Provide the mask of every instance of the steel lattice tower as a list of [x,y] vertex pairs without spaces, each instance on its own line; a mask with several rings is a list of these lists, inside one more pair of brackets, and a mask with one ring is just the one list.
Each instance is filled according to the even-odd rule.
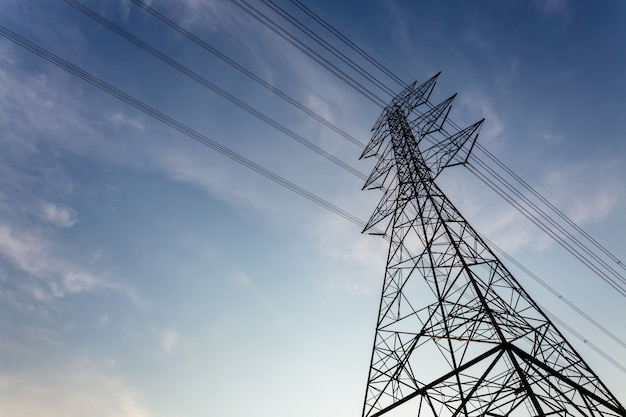
[[361,158],[376,157],[378,162],[363,188],[381,188],[385,193],[363,231],[388,236],[390,243],[375,338],[362,416],[396,415],[419,416],[626,416],[624,408],[567,341],[434,182],[444,168],[466,162],[478,135],[481,121],[450,135],[442,129],[451,107],[454,96],[434,107],[428,101],[438,75],[421,85],[410,85],[386,107],[373,129],[373,135]]

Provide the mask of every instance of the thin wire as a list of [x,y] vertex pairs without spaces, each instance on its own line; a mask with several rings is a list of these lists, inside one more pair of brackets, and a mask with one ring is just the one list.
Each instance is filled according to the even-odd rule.
[[332,26],[316,13],[298,0],[290,0],[290,1],[318,23],[338,38],[355,51],[361,56],[398,84],[403,88],[409,85],[406,83],[396,75],[380,63],[374,59],[365,51],[337,29]]
[[359,178],[366,180],[368,176],[349,164],[331,154],[290,129],[219,87],[181,63],[136,37],[81,3],[75,0],[62,0],[66,3],[115,33],[137,46],[196,82],[221,96],[250,114],[320,155],[345,170]]
[[517,267],[547,290],[553,295],[584,318],[594,326],[600,330],[616,342],[622,347],[626,348],[626,342],[619,337],[590,316],[560,293],[555,289],[525,267],[514,258],[502,249],[492,241],[491,241],[481,234],[481,238],[484,240],[502,256]]
[[[528,183],[498,159],[481,144],[477,144],[477,148],[509,174],[534,196],[549,207],[560,218],[571,226],[593,245],[623,269],[626,270],[626,265],[616,256],[585,231]],[[289,0],[294,4],[339,39],[345,44],[386,74],[393,74],[391,71],[366,52],[351,41],[324,19],[312,11],[297,0]],[[626,279],[618,273],[604,261],[594,254],[590,254],[614,275],[618,276],[620,280],[626,282]],[[407,84],[402,82],[398,77],[391,77],[405,88]],[[455,129],[461,129],[451,118],[449,122]],[[548,219],[549,217],[546,213],[544,218]],[[589,253],[590,249],[583,249]],[[345,55],[341,54],[342,61]],[[473,159],[478,159],[475,154]],[[572,234],[568,234],[574,239]],[[320,45],[325,46],[321,42]],[[291,16],[288,17],[295,19]]]
[[471,165],[466,165],[470,171],[479,178],[484,179],[486,184],[501,197],[511,204],[539,228],[551,237],[586,266],[594,272],[603,280],[623,296],[626,297],[626,290],[617,283],[596,266],[590,262],[577,251],[568,244],[559,236],[553,232],[543,223],[531,215],[526,208],[522,206],[518,203],[503,190],[499,187],[488,180],[485,175],[476,169]]
[[[551,237],[560,245],[571,253],[593,272],[610,285],[622,294],[626,296],[626,288],[623,288],[611,278],[600,268],[592,261],[576,250],[562,238],[550,229],[540,220],[526,209],[521,210],[522,206],[513,198],[504,196],[508,194],[500,188],[500,192],[503,198],[519,210],[529,219],[534,218],[533,222]],[[532,204],[539,213],[539,216],[564,231],[567,236],[584,251],[606,268],[608,268],[610,273],[615,276],[621,281],[626,282],[624,278],[573,236],[559,225],[544,212]],[[267,27],[276,31],[280,28],[280,32],[286,40],[296,39],[263,14],[243,0],[241,1],[249,7],[246,10],[241,4],[237,4],[267,26]],[[169,19],[154,10],[144,3],[139,0],[132,0],[137,4],[166,23],[195,41],[204,44],[204,43]],[[510,190],[519,197],[525,198],[518,190],[492,170],[478,158],[473,158],[485,169],[491,171],[492,175],[497,175],[506,188]],[[477,171],[471,169],[471,172],[493,189],[497,187],[490,178],[484,175],[479,175]],[[295,139],[304,144],[310,144],[309,148],[320,151],[319,153],[323,155],[323,151],[301,137],[290,135]],[[362,178],[367,176],[350,167],[348,170]],[[271,124],[276,123],[275,121],[265,119],[265,121]],[[346,163],[342,163],[337,158],[334,162],[340,165]],[[261,16],[254,16],[254,13],[259,13]],[[284,129],[276,128],[288,134]],[[314,55],[310,57],[316,59]],[[300,41],[299,45],[303,45]]]
[[[350,86],[373,103],[383,108],[386,106],[386,101],[379,97],[349,75],[315,51],[300,41],[277,24],[275,22],[245,0],[231,0],[231,2],[239,7],[255,19],[289,43],[317,62],[334,75]],[[131,0],[137,2],[140,0]]]
[[265,4],[296,27],[314,41],[351,68],[374,85],[391,97],[395,97],[395,92],[390,88],[381,82],[369,72],[365,71],[363,67],[357,64],[336,48],[306,26],[301,22],[271,0],[260,0]]
[[24,38],[0,24],[0,34],[11,41],[70,73],[152,117],[166,124],[189,137],[211,148],[282,186],[304,197],[318,205],[327,209],[362,228],[366,225],[363,220],[287,180],[281,176],[259,165],[171,117],[159,111],[136,98],[116,88],[97,77],[85,71],[41,47]]
[[576,331],[576,330],[557,317],[548,310],[542,307],[546,313],[551,319],[559,324],[563,328],[567,330],[586,345],[618,369],[625,373],[626,373],[626,368],[620,363],[614,359],[599,347]]
[[581,234],[603,253],[616,263],[621,266],[621,268],[626,269],[626,266],[613,254],[571,219],[557,207],[537,191],[520,176],[505,164],[494,156],[488,149],[481,147],[481,150],[495,163],[521,184],[526,189],[533,195],[546,205],[568,224]]
[[[545,204],[561,218],[574,227],[586,239],[608,256],[622,268],[626,270],[626,266],[615,256],[608,250],[559,210],[537,191],[500,161],[491,153],[478,143],[477,148],[478,148],[501,167],[506,167],[506,172],[519,182],[536,197]],[[626,283],[626,279],[597,255],[590,249],[562,227],[544,211],[538,208],[535,204],[530,203],[540,216],[553,225],[563,231],[564,234],[594,260],[620,281]],[[345,62],[348,60],[355,66],[359,68],[359,73],[367,73],[362,67],[350,60],[342,53],[337,53],[337,49],[333,47],[330,50],[326,41],[320,42],[320,37],[307,28],[303,28],[303,25],[294,17],[276,6],[272,8],[327,50]],[[355,49],[354,44],[348,41],[344,36],[339,33],[335,33],[336,36],[362,56],[368,54],[361,49]],[[580,254],[585,260],[584,264],[588,266],[593,265],[592,272],[597,273],[602,270],[594,266],[596,264]],[[505,183],[507,188],[512,190],[516,190],[515,193],[522,196],[516,188],[500,176],[501,183]],[[315,20],[326,28],[333,27],[315,14]],[[553,233],[548,234],[562,246],[565,244],[564,240],[559,238]],[[450,118],[449,123],[454,127],[460,129],[456,123]],[[489,179],[487,177],[478,177],[484,182]],[[264,3],[269,3],[273,4],[272,0],[263,0]],[[481,161],[475,154],[473,159]],[[250,6],[250,10],[258,11]],[[481,164],[483,168],[488,166],[485,164]],[[526,197],[522,197],[528,202],[530,201]],[[294,40],[295,36],[289,35]],[[496,171],[490,170],[492,174]],[[283,28],[283,33],[287,33]],[[525,215],[530,215],[527,211]],[[298,6],[303,10],[305,8]],[[274,21],[272,24],[277,25]],[[366,90],[367,88],[360,86]],[[626,292],[626,288],[622,289]],[[247,4],[244,0],[240,0],[242,1]],[[384,68],[382,64],[379,65]],[[491,187],[492,185],[486,184]]]
[[[622,276],[572,234],[556,221],[547,215],[548,214],[531,201],[522,193],[518,190],[512,187],[510,183],[506,182],[502,176],[482,161],[477,161],[478,165],[482,166],[483,170],[491,174],[491,176],[510,190],[513,194],[513,198],[517,204],[521,206],[520,201],[528,205],[534,212],[539,213],[540,217],[544,218],[548,223],[564,235],[570,241],[604,268],[619,281],[626,284],[626,280]],[[556,236],[558,235],[554,230],[550,229],[550,232]],[[535,219],[536,215],[528,213]],[[559,236],[559,241],[565,241]],[[490,180],[491,184],[494,181]]]
[[130,0],[139,7],[196,44],[218,58],[234,68],[244,75],[258,83],[292,105],[323,124],[354,144],[362,148],[365,146],[364,144],[326,119],[280,90],[258,76],[220,51],[210,45],[192,33],[188,31],[164,15],[140,0]]
[[[293,183],[237,153],[157,110],[134,97],[129,95],[87,72],[66,61],[50,52],[0,25],[0,34],[11,41],[94,86],[173,128],[200,143],[211,148],[282,186],[306,198],[310,201],[338,215],[362,228],[365,226],[365,222],[357,217]],[[390,239],[388,235],[384,235],[386,239]]]

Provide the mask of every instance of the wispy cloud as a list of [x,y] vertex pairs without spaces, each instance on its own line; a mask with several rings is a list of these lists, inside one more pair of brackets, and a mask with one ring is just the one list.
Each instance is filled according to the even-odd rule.
[[143,304],[132,290],[121,285],[109,282],[83,266],[65,258],[54,250],[60,245],[53,243],[40,235],[11,227],[6,224],[0,223],[0,255],[16,268],[32,278],[28,280],[23,280],[21,286],[35,299],[41,301],[49,301],[71,295],[102,289],[112,290],[123,294],[138,304]]
[[113,127],[126,129],[124,128],[130,127],[135,129],[141,132],[145,131],[145,127],[143,123],[140,119],[131,117],[119,111],[107,114],[106,119]]
[[[472,115],[478,115],[485,118],[485,122],[481,129],[480,136],[480,140],[483,145],[489,146],[489,144],[494,142],[498,139],[500,134],[505,130],[505,126],[500,115],[487,95],[478,91],[469,89],[458,98],[459,106],[467,108]],[[466,122],[464,124],[470,124]]]
[[537,134],[539,138],[551,144],[555,144],[562,143],[564,139],[564,135],[560,134],[561,133],[545,132],[541,132]]
[[549,23],[551,28],[556,31],[561,32],[567,29],[570,25],[572,21],[572,14],[569,5],[569,0],[535,0],[534,4],[543,18]]
[[267,213],[275,211],[276,207],[268,193],[257,186],[256,181],[268,181],[256,176],[253,183],[245,178],[250,175],[246,169],[220,155],[216,155],[207,149],[207,152],[193,152],[189,149],[171,148],[154,149],[153,162],[156,168],[172,179],[197,186],[204,190],[214,197],[233,205],[253,208]]
[[251,276],[234,265],[232,271],[229,275],[229,280],[231,283],[248,292],[257,300],[263,309],[274,321],[274,322],[279,324],[283,321],[281,317],[270,300],[260,288],[256,284]]
[[96,369],[70,367],[70,369],[48,370],[40,370],[36,373],[6,374],[0,374],[0,395],[2,399],[2,414],[17,416],[38,416],[59,417],[90,415],[102,417],[154,417],[159,415],[146,407],[139,391],[125,384],[116,378]]
[[545,181],[545,188],[553,195],[560,206],[565,206],[564,210],[574,222],[580,225],[600,222],[608,218],[620,201],[626,199],[626,188],[619,176],[623,169],[624,161],[617,159],[600,161],[587,161],[570,164],[548,174]]
[[69,228],[73,226],[77,221],[77,215],[75,211],[71,208],[67,207],[63,207],[50,202],[45,202],[42,206],[42,212],[44,220],[49,222],[56,226],[64,228]]
[[159,333],[159,351],[161,354],[168,355],[172,354],[173,350],[177,345],[179,341],[179,334],[177,330],[173,328],[169,328],[164,330]]

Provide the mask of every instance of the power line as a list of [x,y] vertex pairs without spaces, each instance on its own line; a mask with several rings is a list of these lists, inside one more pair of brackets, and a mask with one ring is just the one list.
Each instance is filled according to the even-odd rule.
[[[231,2],[239,7],[255,19],[289,43],[314,60],[330,72],[375,104],[383,108],[387,104],[384,100],[370,90],[366,88],[359,82],[306,45],[290,34],[279,25],[245,0],[231,0]],[[134,2],[140,1],[138,0],[131,0]]]
[[213,149],[259,174],[325,208],[360,227],[365,227],[365,222],[357,217],[295,184],[281,176],[259,165],[171,117],[159,111],[136,98],[120,90],[97,77],[64,60],[56,55],[24,38],[0,24],[0,34],[13,42],[96,87],[154,118],[166,124],[189,137]]
[[353,143],[358,146],[364,147],[363,143],[302,104],[279,89],[275,87],[232,59],[182,27],[166,16],[142,1],[136,0],[131,0],[136,5],[188,39],[234,68],[246,76],[280,97],[292,105],[318,121]]
[[545,233],[552,238],[577,259],[590,269],[604,281],[614,289],[621,295],[626,297],[626,290],[600,269],[588,260],[574,248],[553,231],[540,220],[532,216],[528,209],[520,204],[504,190],[500,187],[487,179],[485,174],[476,169],[470,164],[466,165],[470,171],[489,186],[493,191],[514,207]]
[[[626,279],[618,272],[572,235],[559,225],[559,228],[569,240],[573,241],[575,246],[578,246],[593,259],[591,260],[579,252],[576,257],[593,272],[605,281],[613,281],[613,288],[617,285],[620,289],[620,293],[626,294],[626,287],[616,284],[613,279],[607,276],[612,275],[619,281],[626,283]],[[319,54],[310,54],[307,47],[293,35],[244,0],[230,0],[266,26],[276,32],[280,31],[281,37],[287,39],[290,43],[300,45],[299,49],[323,66],[328,69],[323,63],[318,60]],[[278,10],[277,6],[270,6],[276,11],[295,25],[299,30],[346,63],[346,56],[342,53],[338,54],[336,48],[329,49],[326,41],[321,42],[319,36],[301,24],[298,20],[283,9]],[[549,215],[533,204],[533,210],[525,210],[521,212],[534,223],[544,223],[539,219],[543,218],[550,223],[556,223]],[[583,236],[625,270],[625,265],[598,242],[586,233],[582,233]],[[546,204],[547,199],[543,197],[533,188],[516,175],[511,175],[534,195]],[[571,245],[557,234],[551,231],[549,234],[558,244],[571,253]],[[505,166],[496,157],[481,145],[477,144],[477,148],[500,166]],[[557,213],[558,217],[565,218],[568,224],[576,224],[551,204],[547,204],[549,208]],[[489,176],[476,176],[491,188],[497,187]],[[349,46],[354,49],[353,45],[337,31],[332,33]],[[360,83],[358,91],[365,91],[371,94],[375,94]],[[507,181],[500,177],[508,189],[517,189]],[[333,27],[317,15],[316,21],[325,22],[324,27]],[[362,67],[350,60],[353,65],[359,68],[359,73],[367,72]],[[445,120],[456,129],[460,129],[452,119]],[[369,55],[361,49],[356,51],[361,55]],[[270,0],[263,0],[265,4],[274,3]],[[582,230],[579,226],[575,226],[578,231]],[[472,159],[479,160],[475,154]],[[519,210],[520,205],[513,205]],[[247,10],[242,6],[247,4]],[[596,261],[601,267],[596,267]],[[472,171],[475,176],[477,171]],[[608,270],[608,275],[604,270]],[[441,129],[446,132],[445,128]],[[508,172],[512,172],[509,168]]]
[[500,254],[534,280],[565,304],[576,312],[597,328],[616,342],[622,347],[626,348],[626,343],[614,333],[602,325],[586,313],[575,304],[561,294],[554,288],[541,279],[535,274],[524,266],[493,242],[486,238],[485,236],[481,235],[481,238],[484,240]]
[[[540,214],[538,219],[532,212],[518,203],[516,199],[512,197],[494,183],[491,179],[477,171],[470,169],[470,171],[505,199],[542,230],[554,239],[559,244],[571,253],[585,265],[598,275],[621,294],[625,295],[626,293],[624,289],[601,269],[597,267],[594,263],[590,261],[582,254],[576,250],[562,238],[547,226],[539,219],[542,217],[559,229],[564,231],[565,230],[534,204],[530,203],[534,210]],[[529,201],[517,190],[509,183],[503,180],[506,188],[510,190],[515,195]],[[488,166],[479,160],[484,169],[491,170]],[[570,238],[579,243],[580,243],[576,238],[569,234]],[[142,8],[149,10],[149,6],[143,4]],[[500,177],[494,170],[491,174]],[[168,25],[176,24],[169,20]],[[583,250],[589,252],[587,248],[583,246]],[[596,256],[591,252],[592,257]],[[139,0],[132,0],[136,2]]]
[[75,76],[80,78],[94,86],[173,128],[200,143],[213,149],[295,193],[322,207],[363,228],[366,222],[348,212],[287,180],[281,176],[257,164],[169,116],[159,111],[136,98],[125,93],[102,80],[55,55],[47,50],[35,44],[6,28],[0,25],[0,34],[6,38]]
[[300,30],[317,43],[330,52],[341,61],[391,97],[395,95],[394,91],[384,84],[371,74],[358,65],[344,54],[295,18],[274,2],[270,0],[260,0],[265,4]]
[[337,29],[332,26],[316,13],[298,0],[289,0],[314,20],[330,32],[355,51],[361,56],[394,81],[403,88],[409,85],[406,83],[396,75],[376,60],[372,58],[369,54]]
[[530,185],[520,176],[493,155],[490,151],[483,147],[482,150],[490,159],[520,183],[526,189],[533,195],[546,205],[553,211],[563,220],[581,234],[603,253],[622,268],[626,270],[626,266],[612,253],[571,219],[557,207]]
[[[625,284],[626,280],[616,270],[597,255],[585,245],[575,236],[555,220],[547,215],[548,214],[517,189],[513,187],[498,173],[492,168],[482,161],[478,160],[478,164],[495,179],[509,189],[513,193],[515,204],[520,204],[521,200],[535,212],[540,214],[542,218],[546,219],[548,223],[566,237],[577,247],[585,253],[592,259],[599,264],[615,278]],[[550,228],[550,233],[555,235],[554,239],[564,240]],[[580,254],[577,250],[576,252]]]
[[603,350],[595,344],[583,336],[573,328],[561,320],[549,311],[542,307],[549,317],[553,320],[559,324],[559,326],[566,329],[577,338],[594,351],[618,369],[625,373],[626,373],[626,367],[617,361]]
[[326,151],[290,129],[219,87],[181,63],[143,41],[115,24],[81,3],[75,0],[62,0],[66,3],[107,28],[150,54],[206,88],[211,90],[260,120],[322,156],[338,166],[359,178],[363,179],[367,179],[367,175]]

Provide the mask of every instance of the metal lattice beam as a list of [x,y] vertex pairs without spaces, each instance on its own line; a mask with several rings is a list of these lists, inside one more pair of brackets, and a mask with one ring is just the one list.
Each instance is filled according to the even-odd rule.
[[390,102],[374,126],[372,137],[361,158],[376,157],[378,161],[363,188],[381,188],[385,193],[363,231],[384,229],[390,244],[362,417],[378,417],[401,407],[409,407],[413,416],[626,416],[626,410],[603,384],[439,188],[434,181],[444,168],[466,162],[477,138],[483,120],[452,134],[444,134],[442,129],[455,96],[420,113],[435,85],[438,74],[422,85],[411,85]]

